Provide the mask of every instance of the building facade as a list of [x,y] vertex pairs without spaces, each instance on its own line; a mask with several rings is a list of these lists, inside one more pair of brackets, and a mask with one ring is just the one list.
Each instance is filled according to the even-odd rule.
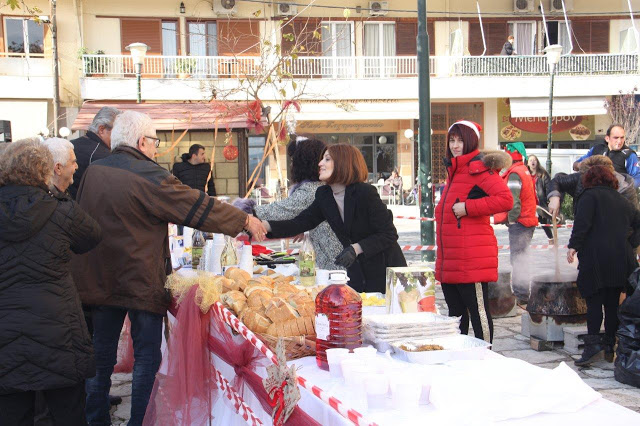
[[[207,1],[138,1],[58,0],[58,47],[60,52],[61,124],[81,131],[93,104],[107,104],[125,108],[135,104],[137,89],[133,62],[125,46],[138,41],[150,46],[142,68],[141,96],[143,104],[156,105],[154,115],[164,142],[158,162],[169,168],[191,143],[200,143],[214,153],[216,185],[220,194],[244,195],[253,171],[262,158],[266,141],[264,108],[257,118],[230,106],[234,116],[196,113],[187,105],[247,104],[259,100],[260,107],[270,107],[270,118],[280,117],[294,133],[320,138],[329,143],[345,142],[357,146],[365,157],[372,182],[398,168],[408,190],[417,173],[418,84],[416,3],[412,0],[354,2],[346,14],[343,3],[330,0],[289,2]],[[555,76],[553,133],[554,147],[567,150],[586,149],[601,139],[610,122],[603,103],[612,96],[637,90],[640,73],[638,33],[633,27],[626,0],[605,2],[564,0],[566,19],[560,0],[543,0],[545,19],[538,8],[539,0],[480,0],[481,21],[475,3],[464,0],[428,1],[434,182],[442,182],[446,175],[441,160],[445,152],[447,127],[457,119],[470,119],[483,125],[481,149],[497,149],[506,142],[518,140],[533,149],[545,148],[550,77],[543,49],[547,44],[561,44],[564,51]],[[47,24],[37,25],[29,15],[1,8],[0,65],[0,120],[11,120],[15,138],[27,136],[52,123],[51,39]],[[278,179],[286,179],[285,146],[279,146],[277,155],[270,155],[257,179],[273,192]],[[499,55],[509,35],[515,35],[515,56]],[[229,143],[239,148],[238,157],[229,161],[222,151]],[[632,10],[640,10],[640,0],[632,0]],[[34,2],[44,11],[49,10],[47,2]]]

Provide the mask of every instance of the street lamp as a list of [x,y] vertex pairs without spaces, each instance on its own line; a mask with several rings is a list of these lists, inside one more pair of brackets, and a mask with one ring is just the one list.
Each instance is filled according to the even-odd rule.
[[146,44],[137,42],[126,46],[126,49],[131,52],[132,60],[135,67],[136,76],[137,82],[137,103],[141,103],[141,75],[142,67],[144,60],[148,47]]
[[547,171],[551,176],[552,170],[551,172],[552,163],[551,156],[552,134],[552,124],[553,94],[555,67],[560,60],[562,52],[562,45],[557,44],[547,46],[544,50],[545,56],[549,65],[550,77],[549,111],[548,122],[547,158],[546,165]]

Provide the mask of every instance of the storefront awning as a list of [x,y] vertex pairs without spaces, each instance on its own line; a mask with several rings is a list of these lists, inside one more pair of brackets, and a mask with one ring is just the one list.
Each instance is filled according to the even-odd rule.
[[[605,97],[554,97],[552,113],[554,117],[600,115],[606,114],[605,101]],[[510,98],[511,117],[548,117],[549,113],[549,97],[543,98]]]
[[[72,126],[72,130],[87,130],[97,112],[104,106],[110,106],[123,110],[135,110],[149,115],[153,121],[157,130],[193,130],[214,129],[217,123],[218,129],[235,128],[249,128],[254,127],[252,122],[261,109],[248,102],[220,102],[206,103],[114,103],[104,102],[98,103],[88,102],[83,105]],[[262,119],[261,124],[266,126],[266,120]]]
[[[295,112],[295,118],[300,121],[335,120],[333,121],[346,120],[401,120],[418,119],[418,101],[391,101],[379,100],[381,101],[361,102],[300,102],[301,112]],[[279,107],[277,105],[273,105],[274,109]]]

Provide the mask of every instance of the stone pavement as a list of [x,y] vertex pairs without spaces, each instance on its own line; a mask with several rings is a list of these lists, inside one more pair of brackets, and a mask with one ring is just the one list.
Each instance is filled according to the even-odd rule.
[[[602,360],[591,367],[577,368],[572,361],[579,356],[573,356],[559,348],[539,353],[531,348],[528,338],[520,334],[522,308],[516,317],[495,319],[493,350],[505,356],[520,359],[544,368],[556,368],[562,361],[575,370],[584,381],[594,389],[601,393],[604,398],[640,413],[640,389],[616,382],[613,374],[613,364]],[[114,425],[126,424],[129,419],[131,395],[131,374],[113,374],[111,394],[124,397],[121,405],[112,408],[112,419]],[[528,259],[521,262],[523,267],[530,268],[529,273],[538,273],[544,270],[553,271],[556,264],[553,250],[532,250]],[[419,222],[414,220],[396,219],[395,224],[398,230],[400,245],[420,245]],[[392,206],[394,216],[418,216],[418,209],[414,206]],[[495,230],[499,246],[509,244],[506,227],[496,225]],[[508,250],[500,251],[499,259],[500,269],[510,270]],[[533,244],[548,244],[547,236],[539,229],[534,232]],[[420,252],[404,252],[409,264],[422,263]],[[570,235],[570,229],[562,228],[558,232],[560,245],[567,245]],[[448,311],[439,285],[437,291],[437,304],[442,314]],[[564,258],[567,249],[558,249],[559,267],[564,268],[568,267]],[[279,243],[270,243],[275,249],[279,249]],[[298,248],[295,244],[290,248]]]

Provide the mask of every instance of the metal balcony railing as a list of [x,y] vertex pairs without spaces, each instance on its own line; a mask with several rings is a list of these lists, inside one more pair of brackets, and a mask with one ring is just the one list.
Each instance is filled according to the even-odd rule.
[[25,77],[51,77],[53,74],[51,57],[47,57],[43,54],[35,53],[24,53],[0,52],[0,76]]
[[[409,78],[417,76],[417,58],[413,56],[375,57],[359,56],[355,57],[303,56],[283,62],[283,71],[297,78],[352,79],[370,79]],[[229,78],[242,78],[264,76],[273,64],[263,62],[260,57],[163,56],[146,56],[142,71],[142,76],[157,78],[175,78],[187,76],[206,79]],[[438,77],[509,76],[532,76],[549,74],[545,56],[533,56],[470,56],[454,57],[434,56],[430,58],[430,73]],[[586,54],[562,56],[556,72],[561,75],[585,75],[640,74],[639,54]],[[87,77],[105,76],[110,77],[127,77],[136,75],[130,55],[83,55],[83,75]]]

